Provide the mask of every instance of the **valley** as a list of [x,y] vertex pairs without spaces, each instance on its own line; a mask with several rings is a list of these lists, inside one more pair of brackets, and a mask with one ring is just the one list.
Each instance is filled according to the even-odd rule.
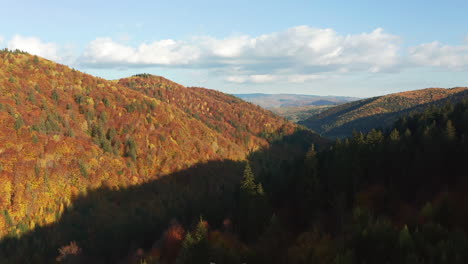
[[[4,50],[0,54],[0,195],[0,263],[143,263],[204,263],[208,261],[223,263],[304,263],[311,260],[321,263],[375,263],[384,257],[390,263],[412,262],[415,258],[428,263],[461,263],[468,258],[467,219],[468,209],[456,203],[466,198],[466,168],[462,165],[468,154],[466,141],[468,104],[465,98],[466,88],[418,90],[349,102],[323,103],[323,98],[312,102],[286,102],[278,108],[265,109],[234,96],[206,88],[186,87],[160,76],[143,73],[111,82],[24,52]],[[308,127],[312,130],[274,114],[271,109]],[[305,116],[297,110],[308,112]]]

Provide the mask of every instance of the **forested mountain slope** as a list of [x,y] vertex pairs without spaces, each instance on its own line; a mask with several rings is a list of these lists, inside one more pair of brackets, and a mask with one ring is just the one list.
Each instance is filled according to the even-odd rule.
[[[468,262],[468,208],[466,204],[468,183],[465,162],[468,158],[468,101],[454,105],[449,99],[463,97],[464,89],[454,90],[450,98],[445,91],[433,90],[424,92],[429,103],[440,95],[434,106],[398,119],[390,130],[371,129],[369,133],[358,133],[332,144],[308,130],[302,129],[257,107],[226,95],[205,89],[183,87],[161,77],[142,75],[111,82],[80,73],[45,60],[17,52],[1,52],[1,90],[0,171],[0,229],[3,233],[0,242],[0,263],[211,263],[332,263],[336,264],[383,263],[450,263],[463,264]],[[410,93],[397,100],[412,102]],[[380,99],[364,101],[364,105]]]
[[419,112],[432,105],[439,106],[448,102],[455,103],[460,101],[468,96],[468,90],[465,86],[451,89],[431,88],[398,93],[356,101],[340,105],[326,110],[299,123],[327,137],[344,137],[351,136],[353,131],[369,132],[373,128],[388,128],[400,117],[411,112]]
[[272,139],[275,135],[280,136],[283,130],[286,134],[292,125],[288,122],[281,121],[279,117],[268,111],[266,111],[260,107],[242,100],[236,97],[217,91],[205,88],[191,87],[184,87],[168,80],[162,77],[145,74],[141,74],[128,78],[120,79],[118,83],[151,97],[167,103],[178,108],[183,111],[188,115],[200,121],[210,128],[220,133],[229,140],[235,142],[240,145],[250,142],[252,150],[257,146],[265,143],[264,139]]
[[0,210],[0,236],[18,236],[36,227],[52,223],[72,204],[73,198],[100,187],[118,189],[141,184],[197,164],[213,160],[242,160],[252,151],[267,146],[272,139],[291,134],[296,130],[296,126],[258,107],[222,93],[200,88],[186,88],[164,79],[156,77],[133,77],[128,79],[137,82],[151,80],[160,93],[159,97],[146,91],[137,89],[125,80],[116,82],[94,77],[59,64],[18,51],[14,52],[5,50],[0,52]]

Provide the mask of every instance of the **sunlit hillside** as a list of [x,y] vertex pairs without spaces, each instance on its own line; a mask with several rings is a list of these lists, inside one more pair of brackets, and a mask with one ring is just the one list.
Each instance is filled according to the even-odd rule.
[[0,57],[0,210],[4,216],[0,218],[0,236],[18,236],[36,226],[53,223],[71,203],[73,197],[103,186],[117,189],[140,184],[203,162],[226,159],[241,160],[250,152],[267,145],[269,141],[295,132],[296,126],[256,106],[220,92],[201,88],[187,88],[160,77],[147,76],[133,77],[116,82],[94,77],[48,60],[20,52],[1,51]]

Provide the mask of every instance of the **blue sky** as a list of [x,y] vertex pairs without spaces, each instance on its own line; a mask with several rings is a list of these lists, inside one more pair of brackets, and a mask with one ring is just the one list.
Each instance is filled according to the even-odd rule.
[[263,92],[268,93],[297,93],[327,95],[344,95],[364,97],[429,87],[468,86],[468,23],[465,18],[468,5],[467,1],[313,1],[141,1],[137,4],[126,1],[18,1],[1,1],[0,32],[0,47],[17,48],[63,63],[85,72],[109,79],[115,79],[143,72],[161,75],[188,86],[201,86],[231,93]]

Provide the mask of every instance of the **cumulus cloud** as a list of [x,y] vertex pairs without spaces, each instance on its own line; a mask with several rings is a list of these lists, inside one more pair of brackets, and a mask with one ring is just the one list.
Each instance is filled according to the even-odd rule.
[[436,42],[428,43],[409,48],[409,58],[411,62],[417,65],[422,66],[434,66],[455,69],[459,69],[464,68],[468,66],[468,44],[456,46],[444,45],[439,42],[435,41]]
[[370,33],[366,33],[355,35],[342,36],[331,29],[318,29],[305,26],[299,26],[281,32],[264,35],[241,42],[243,53],[235,58],[238,61],[248,62],[252,64],[277,62],[278,67],[282,70],[292,68],[299,70],[312,71],[319,71],[323,69],[327,71],[345,68],[352,70],[359,70],[384,69],[392,67],[398,63],[399,37],[384,33],[382,29],[377,29]]
[[200,56],[198,48],[185,43],[169,39],[157,41],[150,43],[144,43],[135,48],[115,42],[110,38],[98,38],[90,43],[79,60],[83,64],[88,66],[107,67],[121,67],[165,65],[185,65],[196,61]]
[[304,83],[308,81],[314,80],[321,79],[325,78],[325,76],[317,74],[278,74],[274,75],[274,74],[250,75],[246,74],[247,75],[236,75],[228,76],[225,80],[232,83],[257,83],[255,84],[264,83],[279,82],[300,83]]
[[8,43],[7,47],[11,50],[17,49],[55,61],[61,61],[62,58],[59,55],[59,47],[54,43],[46,43],[35,37],[26,37],[19,35],[15,35]]
[[[468,69],[468,36],[461,45],[445,45],[439,42],[427,43],[403,49],[401,37],[386,32],[381,28],[358,34],[341,34],[330,28],[316,28],[308,26],[296,26],[285,30],[256,36],[238,35],[222,38],[207,36],[197,36],[184,40],[164,39],[132,45],[128,44],[128,39],[97,38],[88,43],[81,54],[74,53],[72,48],[42,41],[38,38],[16,35],[7,42],[8,49],[20,49],[53,60],[86,68],[124,69],[135,67],[157,67],[190,68],[207,71],[232,83],[252,83],[256,84],[277,82],[298,83],[305,83],[346,73],[361,72],[371,73],[394,72],[409,67],[438,67],[450,70]],[[0,45],[3,40],[0,35]]]
[[331,29],[319,29],[306,26],[298,26],[282,31],[253,37],[246,35],[233,36],[223,39],[205,36],[193,38],[187,41],[163,40],[142,44],[137,47],[121,44],[109,38],[100,38],[91,42],[80,59],[83,64],[89,67],[111,67],[166,66],[174,66],[189,65],[193,67],[204,68],[215,67],[229,69],[235,68],[246,72],[245,79],[263,83],[265,76],[270,74],[287,71],[309,74],[326,71],[367,71],[376,72],[390,69],[399,63],[399,37],[386,33],[379,28],[371,32],[353,35],[341,35]]
[[280,78],[278,76],[266,74],[261,74],[263,75],[241,75],[227,76],[226,81],[234,83],[266,83],[276,81]]
[[0,45],[3,43],[4,39],[4,37],[0,35]]

